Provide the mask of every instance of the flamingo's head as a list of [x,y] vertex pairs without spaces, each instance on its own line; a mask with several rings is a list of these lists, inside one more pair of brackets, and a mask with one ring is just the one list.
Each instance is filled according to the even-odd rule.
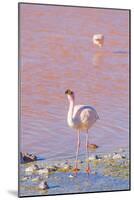
[[68,89],[65,91],[65,93],[67,96],[69,101],[74,101],[74,92],[72,90]]

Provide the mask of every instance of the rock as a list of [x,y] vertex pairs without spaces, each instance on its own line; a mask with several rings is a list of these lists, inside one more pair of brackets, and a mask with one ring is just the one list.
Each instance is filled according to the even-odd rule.
[[37,171],[37,172],[39,175],[46,174],[48,175],[49,174],[49,170],[47,168],[43,168],[38,170]]
[[35,170],[39,170],[41,168],[36,164],[34,165],[35,169]]
[[23,163],[33,162],[34,161],[45,160],[45,158],[39,155],[37,156],[33,154],[29,153],[20,152],[20,162]]
[[39,168],[38,167],[37,165],[33,165],[28,167],[25,169],[26,174],[27,173],[32,173]]
[[126,159],[126,155],[122,155],[122,158],[125,159]]
[[72,178],[73,178],[75,177],[71,174],[67,177]]
[[49,187],[46,181],[42,181],[39,185],[38,187],[40,187],[38,188],[44,190],[49,189]]
[[68,164],[65,164],[63,167],[63,169],[67,170],[71,168],[70,167]]
[[34,182],[39,181],[39,177],[34,177],[36,178],[32,178],[31,181]]
[[91,173],[94,175],[96,175],[98,173],[95,171]]
[[103,158],[106,159],[111,159],[112,157],[112,155],[110,154],[106,154],[108,155],[104,155]]
[[20,180],[23,181],[25,181],[29,179],[29,177],[24,177]]
[[63,164],[65,165],[62,165],[59,167],[57,171],[62,172],[68,172],[72,170],[72,166],[68,164]]
[[97,155],[93,155],[88,158],[89,161],[94,160],[96,160],[97,158],[97,160],[101,158]]
[[56,172],[56,171],[60,168],[58,167],[54,165],[55,166],[48,166],[45,168],[41,168],[37,169],[37,173],[40,175],[45,175],[46,178],[50,173]]
[[52,166],[47,167],[47,168],[51,174],[52,171],[53,172],[57,171],[59,167],[55,165]]
[[84,162],[81,160],[76,161],[81,164]]
[[38,180],[40,181],[47,180],[49,176],[47,175],[49,174],[42,174],[38,176]]
[[94,150],[98,148],[99,147],[95,144],[88,144],[88,149]]
[[95,156],[97,160],[101,160],[103,158],[101,156],[97,155]]
[[66,160],[64,164],[69,164],[69,160]]
[[91,161],[96,159],[96,157],[95,156],[91,156],[89,157],[88,157],[87,161]]
[[119,154],[115,153],[112,158],[115,159],[121,159],[123,157]]
[[20,156],[21,162],[22,163],[32,162],[37,160],[37,156],[33,154],[26,153],[20,152]]

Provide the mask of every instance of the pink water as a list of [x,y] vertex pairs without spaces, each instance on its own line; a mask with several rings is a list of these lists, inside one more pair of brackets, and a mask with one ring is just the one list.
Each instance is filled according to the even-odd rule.
[[[129,105],[128,89],[129,85],[129,19],[128,11],[100,9],[50,6],[22,4],[20,12],[20,60],[21,82],[21,130],[20,134],[21,144],[20,146],[21,150],[43,155],[47,158],[57,159],[58,158],[67,158],[75,155],[76,141],[76,136],[75,131],[69,128],[66,121],[68,108],[68,103],[64,91],[69,88],[75,91],[76,103],[91,105],[96,109],[100,117],[100,121],[98,121],[90,131],[90,142],[99,145],[98,152],[105,152],[113,151],[121,147],[128,148],[129,136],[129,115],[128,111]],[[105,35],[105,40],[103,48],[95,47],[92,43],[92,35],[96,33],[101,33]],[[81,134],[81,153],[85,153],[85,134]]]

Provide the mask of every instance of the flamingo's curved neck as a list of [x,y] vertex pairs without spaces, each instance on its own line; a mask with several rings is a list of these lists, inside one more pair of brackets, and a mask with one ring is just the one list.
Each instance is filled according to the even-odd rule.
[[69,101],[69,107],[67,119],[69,126],[73,126],[74,125],[73,118],[74,102],[73,98],[72,100]]

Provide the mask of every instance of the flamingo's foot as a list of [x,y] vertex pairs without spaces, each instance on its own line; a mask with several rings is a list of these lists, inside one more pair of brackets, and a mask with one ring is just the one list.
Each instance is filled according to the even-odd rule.
[[90,174],[91,170],[89,166],[86,168],[86,173],[89,174]]
[[76,176],[79,170],[76,166],[73,170],[73,171],[75,175]]

